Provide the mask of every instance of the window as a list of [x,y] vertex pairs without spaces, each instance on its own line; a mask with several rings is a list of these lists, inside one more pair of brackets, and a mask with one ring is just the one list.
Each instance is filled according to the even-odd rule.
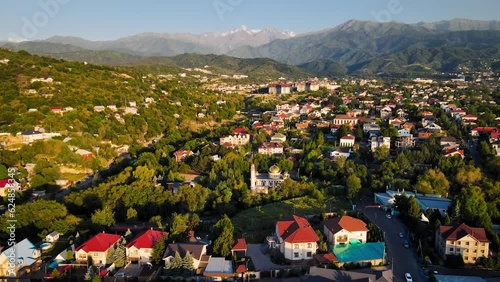
[[459,241],[458,240],[457,245],[461,245],[461,242]]
[[307,246],[307,248],[312,248],[312,243],[308,243]]
[[455,249],[451,248],[450,247],[449,251],[453,251]]
[[476,241],[474,245],[477,246],[478,244]]
[[294,248],[297,249],[299,248],[299,244],[294,244]]
[[467,255],[465,258],[464,256],[464,260],[467,261],[468,259]]
[[466,242],[466,245],[469,245],[469,242]]
[[482,244],[481,242],[481,246],[485,246],[485,245],[484,241]]
[[99,256],[100,255],[96,252],[94,252],[93,255],[95,257]]
[[294,252],[294,258],[298,258],[299,257],[299,253],[298,252]]
[[312,257],[312,252],[307,252],[307,257]]

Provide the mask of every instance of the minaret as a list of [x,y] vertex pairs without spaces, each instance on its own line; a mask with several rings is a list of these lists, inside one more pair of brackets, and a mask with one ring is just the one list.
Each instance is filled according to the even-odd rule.
[[256,190],[256,171],[255,166],[252,162],[251,166],[250,177],[250,187],[252,192],[254,193],[258,192]]

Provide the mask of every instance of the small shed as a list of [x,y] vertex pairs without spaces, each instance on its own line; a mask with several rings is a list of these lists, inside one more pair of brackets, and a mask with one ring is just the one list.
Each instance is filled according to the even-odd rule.
[[54,243],[54,242],[58,241],[58,240],[60,236],[60,234],[58,232],[54,231],[50,233],[51,234],[46,235],[45,240],[46,238],[46,242],[50,243]]

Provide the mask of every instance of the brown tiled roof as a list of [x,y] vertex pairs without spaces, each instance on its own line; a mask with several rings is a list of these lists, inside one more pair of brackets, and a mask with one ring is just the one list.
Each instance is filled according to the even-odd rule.
[[368,228],[366,227],[366,223],[359,219],[348,216],[342,216],[324,221],[324,226],[325,226],[334,234],[344,229],[350,232],[359,231],[368,231]]
[[489,242],[486,236],[485,229],[481,228],[470,227],[463,223],[458,226],[440,226],[439,231],[441,235],[445,240],[454,241],[458,240],[468,235],[472,237],[481,242]]

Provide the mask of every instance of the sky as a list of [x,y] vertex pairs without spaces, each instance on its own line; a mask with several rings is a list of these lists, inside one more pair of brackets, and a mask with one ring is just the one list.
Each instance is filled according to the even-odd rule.
[[458,18],[465,18],[479,20],[500,20],[500,0],[494,0],[373,0],[139,0],[0,0],[0,40],[17,39],[25,39],[29,40],[44,39],[56,35],[80,37],[91,40],[110,40],[145,32],[189,33],[200,34],[206,32],[225,32],[244,25],[252,29],[260,29],[270,27],[300,33],[312,32],[333,27],[351,19],[375,21],[379,22],[398,21],[407,23],[428,22]]

